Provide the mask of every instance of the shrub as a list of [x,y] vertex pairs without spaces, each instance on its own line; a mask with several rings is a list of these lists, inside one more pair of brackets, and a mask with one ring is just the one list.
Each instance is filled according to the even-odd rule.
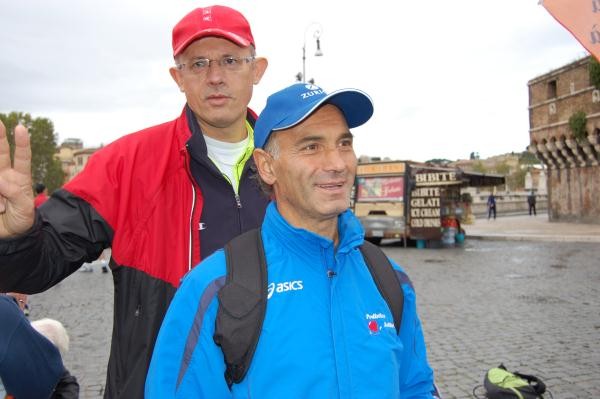
[[590,80],[590,84],[594,86],[596,89],[600,89],[600,63],[593,57],[591,57],[590,62],[588,65],[589,76]]
[[569,119],[569,126],[573,134],[573,137],[578,141],[585,139],[587,135],[586,127],[587,119],[585,112],[581,111],[576,111]]

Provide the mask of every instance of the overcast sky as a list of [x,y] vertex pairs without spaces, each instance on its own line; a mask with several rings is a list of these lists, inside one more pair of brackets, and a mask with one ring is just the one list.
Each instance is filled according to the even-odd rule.
[[[262,81],[255,89],[251,106],[260,113],[269,94],[294,82],[296,74],[302,70],[302,47],[306,42],[307,56],[306,63],[307,75],[328,91],[346,87],[360,88],[370,94],[375,104],[375,114],[367,124],[354,130],[356,154],[422,161],[433,158],[464,159],[473,151],[484,157],[515,151],[523,151],[529,143],[528,98],[527,81],[586,55],[584,48],[534,0],[481,0],[361,1],[357,0],[247,1],[223,0],[219,2],[241,10],[251,23],[259,55],[267,57],[270,65]],[[167,71],[172,64],[171,30],[181,17],[194,8],[215,3],[181,0],[158,1],[117,0],[90,1],[82,0],[0,0],[0,112],[22,111],[53,120],[60,141],[72,137],[81,138],[88,147],[108,143],[125,134],[176,118],[180,113],[185,100]],[[322,26],[321,45],[324,56],[315,58],[314,21]]]

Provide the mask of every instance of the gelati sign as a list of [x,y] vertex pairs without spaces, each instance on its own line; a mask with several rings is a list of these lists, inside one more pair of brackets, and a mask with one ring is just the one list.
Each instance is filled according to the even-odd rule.
[[448,171],[442,172],[419,172],[414,175],[415,188],[411,193],[409,206],[410,212],[410,221],[411,237],[418,239],[437,239],[441,238],[441,187],[461,183],[457,179],[456,172]]
[[441,237],[440,198],[440,187],[417,187],[412,192],[410,202],[410,220],[411,236],[418,239],[436,239]]

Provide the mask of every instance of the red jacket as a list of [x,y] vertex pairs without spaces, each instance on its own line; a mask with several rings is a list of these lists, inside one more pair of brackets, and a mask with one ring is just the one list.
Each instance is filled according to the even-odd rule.
[[204,199],[199,189],[190,177],[186,144],[191,135],[185,112],[178,119],[123,137],[94,154],[86,165],[84,172],[80,173],[64,186],[65,190],[88,202],[102,217],[115,233],[112,242],[112,257],[118,265],[129,265],[154,277],[168,282],[176,288],[182,276],[200,261],[199,236],[196,232]]
[[[194,165],[196,179],[191,174],[189,151],[192,134],[190,128],[199,131],[196,121],[187,119],[193,113],[187,107],[178,119],[123,137],[94,154],[83,171],[50,198],[36,213],[36,222],[30,233],[17,239],[0,240],[0,291],[35,293],[47,289],[78,269],[83,262],[96,260],[104,248],[112,247],[111,267],[115,285],[113,337],[105,393],[106,398],[142,398],[146,374],[156,337],[166,311],[182,276],[208,254],[200,253],[200,224],[208,201],[231,204],[231,216],[236,222],[214,226],[208,238],[214,241],[216,234],[220,246],[242,232],[260,225],[268,200],[254,182],[255,168],[251,159],[246,164],[240,181],[239,198],[235,198],[232,187],[208,159],[201,132],[195,136],[195,142],[201,141],[200,155],[196,145],[194,160],[200,159],[203,163]],[[253,125],[255,117],[250,111],[247,118]],[[197,180],[204,182],[200,190]]]

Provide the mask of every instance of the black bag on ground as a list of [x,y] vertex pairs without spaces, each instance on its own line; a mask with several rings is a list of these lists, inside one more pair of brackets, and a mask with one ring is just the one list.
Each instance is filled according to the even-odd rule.
[[484,378],[484,386],[486,393],[486,398],[491,399],[534,399],[543,398],[543,395],[546,391],[546,386],[538,377],[521,373],[508,371],[504,365],[500,364],[497,368],[493,368],[488,371]]

